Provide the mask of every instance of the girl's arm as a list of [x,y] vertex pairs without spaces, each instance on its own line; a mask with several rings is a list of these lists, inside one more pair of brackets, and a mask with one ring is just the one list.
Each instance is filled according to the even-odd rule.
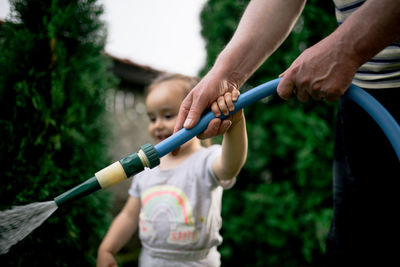
[[[238,175],[246,160],[247,154],[247,148],[248,144],[247,137],[245,119],[243,110],[240,110],[232,116],[232,123],[230,127],[223,136],[222,149],[221,155],[214,160],[213,165],[213,171],[220,180],[224,180],[231,179]],[[239,90],[235,90],[231,93],[227,93],[212,104],[211,108],[216,115],[219,115],[219,110],[226,115],[230,113],[228,112],[234,110],[233,102],[236,101],[239,94]]]
[[125,245],[135,232],[138,226],[138,222],[140,209],[140,198],[130,197],[122,210],[114,220],[109,229],[105,237],[98,250],[97,267],[101,267],[118,266],[113,256]]

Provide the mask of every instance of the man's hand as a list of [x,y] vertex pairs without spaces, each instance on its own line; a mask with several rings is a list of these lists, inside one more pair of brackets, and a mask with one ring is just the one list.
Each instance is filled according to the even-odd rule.
[[[189,129],[196,125],[205,109],[211,106],[211,104],[226,93],[234,90],[238,90],[239,84],[234,82],[229,82],[225,79],[219,77],[211,72],[209,72],[189,94],[183,101],[180,108],[174,132],[176,132],[183,127]],[[209,124],[205,131],[199,135],[199,138],[208,138],[225,133],[231,123],[228,119],[223,120],[217,119],[213,119]]]
[[287,101],[294,93],[300,101],[305,102],[309,100],[310,96],[316,100],[325,99],[329,101],[334,101],[344,94],[350,85],[359,65],[349,54],[346,54],[346,50],[340,42],[335,42],[334,37],[331,35],[310,48],[305,50],[292,64],[285,72],[280,75],[282,79],[277,88],[278,95]]

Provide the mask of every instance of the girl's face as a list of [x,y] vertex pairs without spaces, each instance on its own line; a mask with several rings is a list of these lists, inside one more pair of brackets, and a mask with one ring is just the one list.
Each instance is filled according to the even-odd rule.
[[152,138],[158,143],[173,134],[176,121],[180,106],[184,98],[184,90],[179,81],[170,80],[162,83],[155,86],[146,97],[146,105],[148,116],[150,120],[148,130]]

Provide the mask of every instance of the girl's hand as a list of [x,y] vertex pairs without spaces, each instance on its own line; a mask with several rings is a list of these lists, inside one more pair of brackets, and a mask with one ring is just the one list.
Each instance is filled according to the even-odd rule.
[[240,94],[239,90],[235,89],[231,92],[226,92],[223,96],[219,96],[216,101],[211,104],[211,109],[216,117],[220,117],[221,113],[226,116],[227,115],[235,109],[233,102],[236,102]]
[[[220,97],[212,104],[211,108],[215,116],[217,117],[221,116],[221,111],[223,115],[227,115],[231,112],[234,111],[235,108],[233,103],[236,102],[240,94],[239,90],[235,89],[231,92],[228,92],[224,94],[225,95]],[[243,113],[243,109],[241,109],[233,114],[232,116],[228,117],[229,121],[231,122],[230,125],[234,125],[244,117]]]
[[[221,116],[221,114],[226,115],[235,110],[234,102],[236,102],[240,94],[239,90],[235,89],[231,92],[226,92],[224,95],[219,97],[216,101],[212,103],[211,108],[212,111],[217,118]],[[226,119],[228,125],[226,126],[226,130],[237,123],[238,121],[242,120],[244,116],[243,113],[243,109],[242,109],[232,114],[234,115],[230,116]]]
[[233,112],[235,108],[233,103],[236,102],[240,94],[239,90],[233,88],[232,92],[225,92],[224,95],[218,97],[216,101],[211,104],[211,109],[214,114],[217,118],[213,119],[209,125],[214,125],[214,131],[210,131],[207,127],[207,130],[197,136],[197,137],[201,139],[205,139],[214,136],[225,134],[232,124],[236,124],[237,121],[240,121],[243,116],[243,111],[241,110],[230,116],[222,120],[218,118],[222,115],[228,115],[232,110]]
[[118,267],[117,263],[112,253],[109,252],[104,250],[100,250],[98,251],[97,262],[97,267]]

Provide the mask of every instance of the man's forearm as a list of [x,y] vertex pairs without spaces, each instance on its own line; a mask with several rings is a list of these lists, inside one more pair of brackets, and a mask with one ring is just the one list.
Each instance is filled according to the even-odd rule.
[[348,53],[350,58],[360,66],[374,56],[392,42],[400,38],[400,0],[368,0],[361,7],[352,14],[330,36],[332,45],[337,45],[342,46],[343,53]]
[[303,9],[305,0],[268,0],[254,0],[250,2],[243,15],[236,31],[231,40],[219,56],[213,68],[215,71],[224,73],[230,80],[240,86],[244,83],[265,60],[270,55],[274,52],[285,39],[290,32]]

